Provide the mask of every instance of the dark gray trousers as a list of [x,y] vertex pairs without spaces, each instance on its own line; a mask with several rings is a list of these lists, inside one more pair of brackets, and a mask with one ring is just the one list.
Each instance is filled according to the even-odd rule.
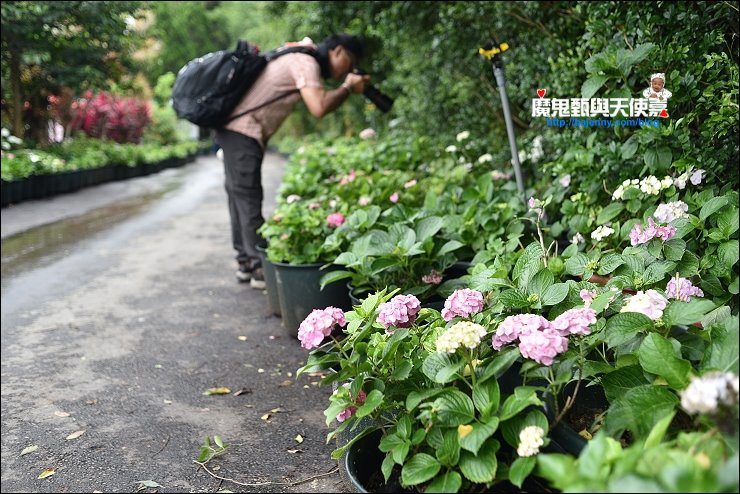
[[216,137],[223,150],[225,177],[225,187],[228,197],[228,202],[231,224],[232,240],[233,246],[237,253],[236,258],[239,263],[245,263],[252,268],[260,262],[255,245],[264,244],[264,240],[255,231],[265,222],[262,213],[263,191],[261,181],[261,166],[263,159],[263,150],[255,139],[233,131],[222,129],[216,132]]

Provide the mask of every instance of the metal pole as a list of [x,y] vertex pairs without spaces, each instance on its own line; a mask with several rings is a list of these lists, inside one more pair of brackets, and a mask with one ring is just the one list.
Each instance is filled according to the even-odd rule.
[[499,67],[494,62],[493,67],[494,76],[498,85],[501,97],[509,143],[511,151],[512,163],[514,168],[518,191],[524,199],[526,201],[522,174],[514,131],[513,121],[509,104],[508,96],[506,91],[504,73],[503,68]]

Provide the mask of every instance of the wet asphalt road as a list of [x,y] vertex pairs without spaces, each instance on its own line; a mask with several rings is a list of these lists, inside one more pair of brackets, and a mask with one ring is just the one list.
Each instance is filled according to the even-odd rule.
[[[331,457],[323,415],[331,389],[317,387],[318,377],[295,378],[295,370],[304,363],[307,352],[281,327],[280,319],[269,314],[265,293],[236,282],[221,162],[213,155],[201,157],[184,167],[2,209],[2,492],[136,492],[146,480],[160,485],[139,492],[348,492]],[[264,163],[265,215],[274,210],[274,200],[285,159],[271,152]],[[238,481],[219,480],[193,463],[206,436],[220,435],[230,448],[207,465],[214,475]],[[207,388],[230,387],[230,395],[203,395]],[[36,478],[49,467],[56,473],[44,479]],[[38,449],[23,456],[20,452],[33,445]],[[75,439],[65,439],[77,431],[85,431]]]

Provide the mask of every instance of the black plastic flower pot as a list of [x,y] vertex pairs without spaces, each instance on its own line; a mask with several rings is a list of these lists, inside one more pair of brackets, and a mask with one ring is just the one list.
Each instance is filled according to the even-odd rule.
[[345,475],[350,488],[355,492],[364,493],[371,492],[368,487],[371,482],[372,476],[380,474],[382,478],[381,467],[385,455],[379,449],[379,444],[382,437],[382,431],[377,430],[361,438],[349,447],[343,458],[343,466]]
[[444,274],[443,281],[459,278],[468,274],[468,270],[472,265],[472,263],[468,261],[456,261],[452,266],[445,270]]
[[320,290],[320,279],[328,271],[319,269],[324,265],[320,263],[314,264],[298,265],[275,262],[274,265],[283,325],[291,336],[297,337],[300,324],[314,309],[322,309],[332,305],[345,311],[351,308],[350,300],[346,289],[340,284],[331,284]]
[[267,259],[266,248],[258,245],[256,248],[259,254],[262,267],[265,279],[268,302],[269,309],[276,316],[281,317],[280,302],[274,264]]
[[[564,417],[550,432],[550,444],[547,448],[547,452],[566,453],[577,457],[587,444],[587,439],[581,436],[578,431],[588,428],[600,414],[607,410],[609,405],[603,390],[600,386],[586,386],[586,382],[581,382],[574,404]],[[551,394],[544,395],[545,411],[549,421],[553,421],[555,417],[554,399]],[[564,389],[558,398],[561,409],[567,396],[572,394],[576,382],[571,382]]]

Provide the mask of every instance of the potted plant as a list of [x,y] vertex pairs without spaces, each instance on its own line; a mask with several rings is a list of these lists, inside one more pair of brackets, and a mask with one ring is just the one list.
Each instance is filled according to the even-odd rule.
[[[381,431],[374,448],[384,456],[380,468],[385,481],[396,477],[402,486],[431,491],[455,492],[509,485],[523,486],[535,465],[534,455],[547,443],[548,423],[535,387],[523,385],[513,364],[521,357],[517,349],[494,352],[488,329],[492,315],[485,307],[484,294],[464,288],[455,292],[446,301],[442,311],[422,308],[419,299],[412,295],[383,290],[370,296],[347,314],[332,307],[316,311],[302,323],[299,338],[305,348],[312,349],[306,364],[297,374],[323,369],[334,369],[321,380],[323,384],[340,383],[330,398],[330,405],[325,412],[328,425],[336,420],[339,426],[327,436],[330,440],[359,425],[367,425],[334,451],[333,457],[338,458],[375,431]],[[337,326],[346,326],[341,340],[332,335]],[[327,336],[332,338],[333,349],[321,344]],[[353,464],[354,452],[346,460]],[[363,485],[365,490],[372,491],[373,486]]]
[[326,200],[322,203],[308,201],[296,196],[290,196],[279,203],[274,215],[257,231],[267,239],[266,259],[271,263],[274,270],[281,315],[283,325],[292,336],[297,336],[299,324],[313,309],[330,305],[335,305],[346,309],[350,307],[348,293],[340,287],[335,286],[322,290],[319,281],[325,271],[321,269],[331,262],[331,257],[322,248],[325,237],[345,220],[340,208],[334,209]]

